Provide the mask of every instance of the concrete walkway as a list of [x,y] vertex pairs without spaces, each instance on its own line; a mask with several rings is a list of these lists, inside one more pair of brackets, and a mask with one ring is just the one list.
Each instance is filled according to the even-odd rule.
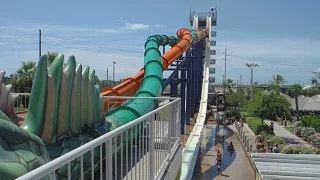
[[[257,152],[256,149],[256,136],[248,126],[245,122],[244,124],[243,131],[245,135],[249,141],[250,145],[252,145],[252,152]],[[234,131],[236,130],[235,126],[234,128],[233,126]]]
[[[207,124],[207,126],[204,133],[203,140],[201,144],[201,148],[199,152],[197,164],[196,164],[193,175],[193,180],[218,180],[222,179],[231,180],[254,180],[254,172],[240,141],[239,140],[236,133],[230,128],[233,126],[220,126],[220,132],[223,128],[226,133],[224,137],[220,138],[219,136],[215,137],[216,131],[216,124]],[[216,156],[216,149],[223,150],[222,169],[222,176],[217,175]],[[227,148],[230,142],[233,142],[235,150],[233,153],[228,152]]]
[[[297,144],[302,145],[311,146],[311,145],[304,141],[300,138],[288,131],[280,125],[279,125],[276,123],[274,123],[274,131],[275,135],[283,138],[287,144]],[[269,120],[264,120],[264,122],[268,125],[270,125],[271,121]]]

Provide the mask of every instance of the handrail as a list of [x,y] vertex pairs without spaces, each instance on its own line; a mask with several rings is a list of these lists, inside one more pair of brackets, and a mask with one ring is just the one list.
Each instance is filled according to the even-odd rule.
[[18,180],[33,179],[41,178],[49,174],[54,170],[60,168],[62,164],[64,165],[69,163],[75,159],[81,156],[95,148],[103,144],[122,133],[127,130],[142,122],[147,118],[154,115],[158,112],[171,105],[180,101],[180,98],[175,98],[174,100],[166,104],[166,106],[162,106],[140,117],[135,120],[123,125],[118,128],[99,137],[69,152],[58,158],[53,160],[48,163],[43,165],[36,169],[16,179]]
[[31,95],[31,93],[11,93],[9,94],[16,95]]

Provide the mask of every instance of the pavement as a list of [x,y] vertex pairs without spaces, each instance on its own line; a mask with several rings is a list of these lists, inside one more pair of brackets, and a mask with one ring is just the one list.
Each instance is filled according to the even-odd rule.
[[[256,147],[256,136],[253,132],[248,126],[246,123],[244,123],[243,132],[245,136],[246,136],[249,141],[249,144],[252,145],[252,152],[257,152]],[[236,128],[233,125],[234,130],[234,132]]]
[[[209,124],[209,122],[206,126],[198,157],[197,163],[194,170],[193,176],[192,180],[223,180],[221,179],[230,180],[255,180],[254,172],[247,156],[237,135],[233,130],[233,126],[220,126],[220,131],[224,131],[225,133],[224,137],[216,136],[216,124]],[[216,163],[216,150],[219,148],[221,151],[223,148],[222,169],[222,176],[218,175]],[[227,148],[232,141],[235,149],[233,153],[228,152]]]
[[[283,138],[287,144],[297,144],[301,145],[312,146],[300,138],[288,131],[280,125],[279,125],[276,123],[274,123],[274,131],[275,135]],[[264,121],[267,125],[271,125],[269,124],[273,121],[268,120],[264,120]]]

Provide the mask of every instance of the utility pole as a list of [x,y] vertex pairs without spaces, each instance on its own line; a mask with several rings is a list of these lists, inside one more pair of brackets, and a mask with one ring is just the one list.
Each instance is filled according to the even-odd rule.
[[227,56],[229,56],[227,53],[227,48],[226,46],[224,54],[225,56],[224,57],[225,63],[224,72],[223,85],[223,89],[224,95],[226,92],[225,93],[226,90],[226,79],[227,71],[226,73],[227,61]]
[[246,66],[251,69],[251,75],[250,90],[250,100],[254,99],[253,98],[253,68],[255,67],[259,67],[259,65],[254,63],[250,64],[246,63]]
[[242,75],[240,75],[240,86],[242,86]]
[[41,37],[41,29],[39,29],[39,58],[41,55],[41,42],[42,44]]
[[107,85],[109,85],[109,76],[108,67],[107,70]]
[[115,66],[116,62],[114,60],[113,62],[113,81],[115,84]]

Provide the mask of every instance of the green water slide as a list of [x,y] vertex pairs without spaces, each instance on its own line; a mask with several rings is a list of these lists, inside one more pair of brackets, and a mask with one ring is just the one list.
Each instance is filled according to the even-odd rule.
[[[134,97],[155,97],[160,96],[163,86],[163,82],[162,78],[163,74],[163,65],[160,51],[159,50],[159,46],[161,45],[163,46],[168,45],[172,46],[178,43],[179,39],[173,36],[169,37],[164,35],[155,35],[148,38],[145,44],[145,49],[144,57],[145,71],[143,84]],[[153,110],[157,105],[157,101],[150,99],[131,99],[125,104],[117,108],[106,113],[106,121],[111,123],[110,131],[137,118]]]
[[[160,97],[163,90],[163,65],[162,58],[161,54],[159,50],[159,45],[164,46],[168,45],[173,46],[180,42],[181,39],[174,37],[170,37],[163,35],[155,35],[149,37],[145,43],[144,64],[145,71],[143,84],[134,97]],[[151,99],[138,99],[131,99],[126,103],[119,107],[106,113],[105,116],[107,127],[104,128],[108,131],[115,129],[153,110],[158,106],[158,101]],[[198,35],[195,30],[190,30],[192,37],[192,41],[187,43],[190,44],[196,42],[201,39],[205,38],[206,34],[199,30],[200,38],[198,40]],[[182,38],[182,40],[188,41],[187,40]]]

